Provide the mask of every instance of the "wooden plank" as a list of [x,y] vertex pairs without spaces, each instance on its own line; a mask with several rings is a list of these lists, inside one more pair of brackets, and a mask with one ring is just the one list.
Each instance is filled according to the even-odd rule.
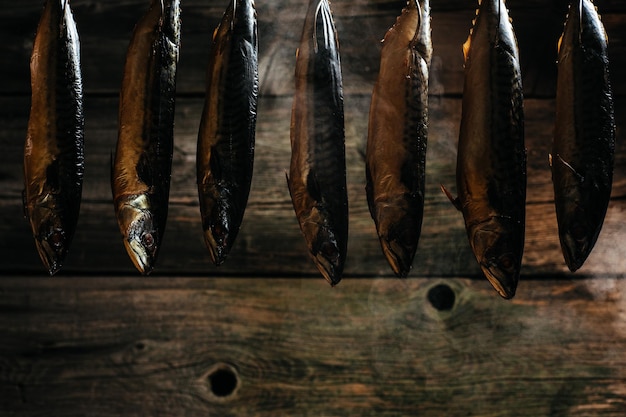
[[[84,82],[86,92],[116,95],[120,84],[124,57],[133,27],[148,5],[146,0],[110,1],[76,0],[72,2],[81,39]],[[370,94],[379,66],[380,41],[405,4],[405,0],[355,0],[350,2],[334,2],[333,7],[340,41],[345,89],[347,94]],[[556,44],[562,30],[567,4],[565,0],[543,1],[510,0],[508,4],[519,41],[526,96],[553,96],[556,70]],[[267,95],[291,95],[293,91],[293,75],[296,51],[306,8],[306,0],[276,0],[258,2],[261,93]],[[432,80],[432,94],[458,95],[462,93],[463,69],[461,46],[467,37],[477,2],[470,1],[433,1],[433,28],[434,60]],[[42,0],[25,0],[4,5],[0,12],[4,40],[0,45],[0,56],[8,57],[0,68],[0,94],[28,94],[30,90],[29,79],[29,61],[34,35],[41,10]],[[226,1],[189,0],[183,3],[182,45],[180,58],[178,92],[186,94],[203,94],[206,68],[211,36],[225,8]],[[596,0],[610,39],[610,53],[615,94],[626,94],[626,84],[619,75],[626,70],[626,4],[617,0]]]
[[[318,275],[309,258],[291,204],[285,180],[290,155],[289,132],[291,97],[262,97],[260,101],[254,176],[249,203],[240,234],[230,257],[219,269],[213,268],[202,240],[195,176],[196,137],[203,100],[195,98],[180,98],[177,104],[175,150],[170,212],[163,248],[156,270],[157,274],[179,274]],[[96,273],[131,274],[135,271],[124,250],[114,217],[110,189],[110,156],[115,144],[117,132],[117,99],[89,97],[86,101],[86,167],[83,203],[75,240],[62,273],[75,274]],[[456,147],[460,115],[460,100],[431,98],[430,136],[427,160],[427,188],[424,224],[413,276],[474,275],[479,273],[466,239],[462,218],[439,189],[443,183],[454,192],[455,184]],[[526,136],[528,152],[528,215],[524,275],[564,273],[565,269],[557,238],[551,179],[548,163],[554,114],[554,102],[550,100],[526,100]],[[4,127],[0,139],[0,237],[0,275],[12,272],[43,274],[43,268],[38,259],[27,223],[23,218],[21,206],[23,138],[26,130],[28,98],[0,98],[0,126]],[[369,96],[347,96],[346,101],[348,186],[350,210],[350,237],[346,271],[347,275],[368,276],[390,275],[391,271],[383,258],[366,204],[363,153],[367,131]],[[626,206],[626,143],[618,141],[613,199],[597,248],[580,273],[612,276],[626,272],[626,259],[620,246],[615,244],[626,237],[623,221]],[[619,132],[626,122],[626,105],[618,101]]]
[[[613,279],[564,281],[538,280],[523,283],[519,295],[512,301],[500,300],[486,282],[460,279],[352,279],[333,289],[319,280],[295,279],[105,278],[33,279],[18,277],[0,279],[0,414],[14,416],[227,416],[453,416],[621,416],[626,408],[626,323],[622,312],[626,298],[626,281]],[[229,388],[228,375],[237,379]]]

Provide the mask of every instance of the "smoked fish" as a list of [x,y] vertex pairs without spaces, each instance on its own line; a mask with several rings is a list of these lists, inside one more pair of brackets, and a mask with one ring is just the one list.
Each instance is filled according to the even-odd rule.
[[429,1],[410,0],[395,23],[385,35],[381,52],[380,71],[373,91],[369,117],[369,131],[366,152],[366,192],[370,213],[375,222],[382,250],[395,274],[400,277],[406,277],[410,270],[416,251],[421,231],[424,207],[425,166],[428,130],[428,85],[429,69],[432,52]]
[[79,216],[84,170],[84,124],[82,79],[81,75],[79,38],[68,0],[48,0],[45,4],[36,35],[30,63],[32,96],[30,114],[24,152],[24,210],[30,224],[39,256],[51,276],[61,268],[70,246]]
[[127,253],[138,270],[145,276],[152,271],[161,245],[167,217],[172,158],[176,79],[176,73],[180,41],[180,0],[153,0],[148,11],[136,25],[127,53],[120,97],[118,140],[113,163],[111,182],[116,216]]
[[572,273],[581,267],[594,247],[601,229],[607,209],[611,192],[614,162],[615,134],[614,108],[609,76],[609,63],[607,51],[607,36],[593,3],[588,0],[576,0],[571,3],[563,34],[559,41],[555,133],[550,159],[560,242],[565,261]]
[[292,110],[291,127],[291,161],[287,181],[295,212],[310,253],[317,267],[328,282],[334,286],[341,280],[347,251],[348,229],[348,202],[346,184],[345,139],[342,78],[338,41],[328,0],[311,0],[307,13],[297,54],[295,76],[295,93]]
[[214,264],[221,265],[230,251],[238,233],[247,203],[252,180],[255,140],[255,132],[259,83],[258,76],[258,47],[256,14],[253,0],[231,0],[219,26],[214,32],[212,50],[209,61],[205,104],[201,119],[197,148],[197,178],[204,239]]
[[520,273],[525,233],[526,159],[524,140],[523,94],[517,43],[509,16],[503,0],[482,0],[469,37],[463,47],[465,61],[462,112],[457,159],[457,186],[458,198],[452,201],[463,214],[470,246],[485,276],[503,298],[512,298],[516,290]]

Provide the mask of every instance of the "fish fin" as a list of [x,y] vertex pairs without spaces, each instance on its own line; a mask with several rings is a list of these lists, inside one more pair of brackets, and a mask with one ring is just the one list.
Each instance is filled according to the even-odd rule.
[[462,207],[460,201],[458,197],[453,197],[452,195],[443,184],[439,184],[442,191],[448,198],[457,210],[462,211]]
[[576,171],[574,167],[567,162],[558,154],[557,153],[556,157],[559,161],[569,169],[581,182],[584,181],[584,176],[580,174]]

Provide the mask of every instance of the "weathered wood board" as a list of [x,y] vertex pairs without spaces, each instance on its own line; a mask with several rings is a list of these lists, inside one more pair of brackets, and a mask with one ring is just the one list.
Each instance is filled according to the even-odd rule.
[[332,290],[323,280],[266,278],[212,279],[61,278],[52,280],[19,277],[0,280],[0,414],[4,416],[238,416],[361,416],[623,416],[626,409],[626,319],[626,280],[547,280],[528,284],[511,303],[495,297],[487,282],[458,279],[349,279]]
[[397,280],[384,260],[366,204],[363,153],[366,138],[370,96],[379,66],[380,41],[406,0],[334,0],[332,4],[341,46],[345,93],[350,235],[345,279],[331,289],[310,262],[290,201],[284,175],[289,163],[289,128],[295,54],[307,0],[258,0],[261,84],[254,177],[248,209],[231,255],[219,269],[212,265],[202,239],[195,181],[195,151],[211,35],[226,6],[226,0],[182,0],[183,30],[176,119],[172,194],[164,245],[153,276],[141,279],[126,255],[114,217],[109,181],[111,153],[116,143],[118,94],[124,56],[134,24],[148,6],[148,0],[72,0],[80,36],[86,97],[86,185],[77,233],[64,268],[55,279],[46,277],[22,212],[22,153],[30,102],[29,57],[43,0],[19,0],[0,6],[0,184],[0,416],[412,416],[626,416],[626,166],[626,1],[595,0],[609,36],[618,130],[614,189],[605,224],[593,254],[577,274],[568,273],[559,248],[548,158],[553,133],[556,46],[567,8],[567,0],[507,0],[520,45],[525,96],[528,184],[526,242],[521,283],[513,301],[502,301],[481,276],[467,242],[462,218],[438,188],[441,183],[453,189],[463,76],[461,45],[466,40],[477,1],[432,0],[434,53],[430,102],[430,134],[427,161],[427,198],[423,230],[413,270],[407,280]]
[[[218,268],[213,267],[202,239],[195,175],[195,143],[203,99],[181,98],[177,106],[175,150],[170,211],[163,248],[155,273],[164,274],[198,273],[209,276],[224,274],[264,275],[287,274],[318,274],[308,257],[304,241],[293,212],[285,178],[290,156],[289,135],[290,98],[262,97],[260,101],[254,176],[249,203],[239,237],[228,260]],[[117,99],[91,98],[86,101],[86,115],[97,114],[97,118],[86,117],[86,168],[83,201],[75,240],[62,273],[95,273],[128,274],[135,270],[124,249],[114,216],[109,182],[111,151],[115,148]],[[440,183],[455,189],[456,145],[460,115],[460,100],[431,98],[431,132],[427,157],[427,198],[423,229],[413,276],[474,275],[479,271],[466,239],[462,217],[439,189]],[[559,247],[548,156],[550,150],[554,105],[552,100],[528,99],[526,103],[528,163],[527,236],[523,274],[554,274],[567,271]],[[5,128],[5,136],[0,142],[5,152],[0,170],[1,196],[0,217],[0,235],[10,237],[0,240],[0,272],[44,273],[21,208],[22,175],[21,170],[22,137],[27,121],[17,115],[27,111],[27,100],[14,98],[9,102],[14,113],[0,119]],[[367,129],[369,97],[351,96],[346,98],[348,179],[350,216],[350,235],[346,273],[355,276],[373,276],[393,274],[382,255],[366,202],[363,151]],[[614,244],[626,234],[623,223],[626,192],[626,145],[620,141],[616,166],[613,200],[597,247],[581,272],[587,274],[621,275],[626,272],[626,248]],[[626,116],[626,106],[619,105],[618,112],[621,132]]]

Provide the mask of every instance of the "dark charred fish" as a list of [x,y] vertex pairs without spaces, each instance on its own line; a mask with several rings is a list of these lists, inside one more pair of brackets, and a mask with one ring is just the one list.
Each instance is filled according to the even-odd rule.
[[249,194],[253,172],[257,100],[258,96],[258,47],[256,14],[253,0],[231,0],[219,26],[214,33],[211,56],[209,61],[206,97],[198,138],[197,157],[197,178],[204,239],[214,263],[220,265],[230,251],[240,228]]
[[342,80],[337,37],[328,0],[312,0],[309,6],[297,55],[295,76],[296,88],[292,111],[291,128],[291,140],[292,152],[288,183],[295,212],[310,253],[318,269],[331,285],[335,285],[341,280],[347,249],[348,225],[348,206],[346,184],[345,141]]
[[581,267],[594,247],[601,229],[608,206],[612,186],[615,140],[615,126],[613,102],[609,76],[609,62],[607,52],[607,37],[603,26],[592,2],[588,0],[576,0],[571,3],[563,34],[559,42],[555,135],[550,159],[561,248],[568,267],[573,272]]
[[116,215],[127,253],[141,274],[149,274],[154,267],[162,240],[167,217],[172,158],[176,76],[180,39],[180,9],[179,0],[153,0],[148,11],[135,28],[127,54],[120,96],[119,133],[112,173],[112,188]]
[[24,154],[24,173],[25,179],[24,202],[25,213],[29,220],[39,255],[50,275],[55,274],[62,266],[74,235],[79,214],[84,170],[84,127],[82,82],[81,75],[79,38],[68,0],[47,0],[38,27],[30,63],[32,96],[29,122]]
[[519,279],[525,234],[526,160],[524,142],[523,95],[517,44],[505,4],[502,0],[482,0],[469,37],[463,48],[465,59],[465,77],[457,161],[457,184],[458,198],[453,202],[463,214],[470,245],[485,276],[502,297],[509,298],[514,296]]
[[421,231],[424,206],[425,168],[428,128],[428,82],[430,59],[432,52],[429,1],[410,0],[395,24],[385,35],[381,52],[380,72],[373,92],[369,118],[369,131],[366,152],[366,191],[370,213],[375,222],[383,253],[397,276],[406,277],[412,265]]

